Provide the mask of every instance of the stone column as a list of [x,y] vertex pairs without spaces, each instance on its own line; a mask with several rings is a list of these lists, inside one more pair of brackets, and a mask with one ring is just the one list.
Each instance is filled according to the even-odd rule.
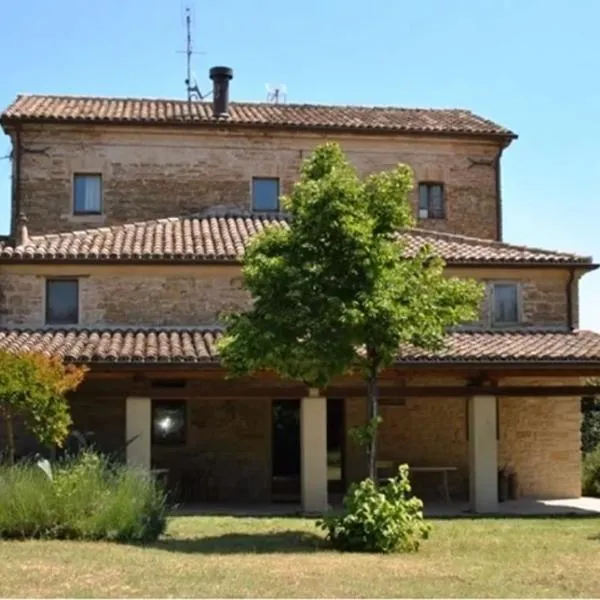
[[126,449],[126,457],[128,466],[140,467],[149,470],[151,466],[151,399],[144,397],[127,397],[126,402],[126,442],[129,442]]
[[489,513],[498,511],[498,486],[497,397],[489,395],[472,396],[469,400],[469,453],[470,475],[470,499],[471,509],[476,513]]
[[302,509],[305,514],[319,514],[325,512],[328,508],[327,471],[327,402],[326,398],[319,396],[319,390],[310,388],[308,397],[301,399],[301,479]]

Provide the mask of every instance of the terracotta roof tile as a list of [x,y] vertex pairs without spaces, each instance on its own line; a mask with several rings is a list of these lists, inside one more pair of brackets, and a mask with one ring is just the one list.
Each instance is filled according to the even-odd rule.
[[42,95],[19,95],[0,117],[3,123],[13,120],[27,121],[92,122],[174,124],[254,126],[265,126],[281,128],[330,129],[354,131],[458,134],[496,136],[507,138],[516,137],[511,131],[493,122],[462,109],[428,109],[385,107],[316,105],[308,104],[230,103],[229,120],[213,119],[211,103],[164,99],[91,97]]
[[[82,329],[0,329],[0,350],[41,352],[51,355],[58,355],[68,362],[100,363],[218,363],[216,342],[222,334],[221,330],[213,328],[148,328],[144,329],[126,328]],[[450,332],[446,349],[437,353],[419,351],[413,348],[403,348],[399,354],[399,363],[431,362],[440,363],[475,362],[589,362],[600,361],[600,334],[588,331],[571,332],[523,331],[501,332],[470,332]]]
[[[219,216],[209,216],[170,218],[65,233],[31,237],[28,244],[15,247],[0,244],[0,261],[148,261],[207,262],[211,261],[230,262],[238,261],[242,258],[245,247],[254,235],[269,227],[289,227],[289,221],[281,216],[262,216],[238,213],[224,213]],[[449,234],[414,229],[401,234],[410,254],[427,244],[450,264],[590,264],[592,259],[573,254],[550,251]]]

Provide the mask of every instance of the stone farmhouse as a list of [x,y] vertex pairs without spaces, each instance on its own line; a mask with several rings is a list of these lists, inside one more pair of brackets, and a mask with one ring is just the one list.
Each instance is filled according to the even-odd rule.
[[[443,474],[443,492],[453,499],[469,499],[475,512],[490,512],[498,507],[498,470],[506,466],[516,472],[522,496],[553,498],[580,497],[580,401],[586,376],[600,372],[600,334],[578,330],[578,286],[580,278],[597,267],[589,257],[504,243],[502,233],[501,156],[517,137],[510,130],[466,110],[383,108],[229,102],[230,69],[213,67],[214,101],[19,95],[0,117],[0,123],[12,142],[12,230],[0,246],[0,349],[40,351],[90,366],[90,375],[70,400],[75,429],[93,432],[96,445],[104,451],[124,454],[128,462],[161,472],[183,501],[231,503],[302,501],[305,511],[321,511],[353,481],[365,476],[365,460],[346,432],[366,420],[365,385],[358,379],[344,376],[320,391],[271,376],[227,379],[216,350],[222,312],[246,306],[250,299],[242,285],[240,263],[247,242],[266,227],[290,227],[278,198],[290,190],[305,156],[326,139],[338,141],[362,175],[406,162],[415,173],[414,207],[419,227],[403,233],[411,249],[428,243],[446,259],[448,275],[474,277],[485,282],[487,292],[478,321],[449,332],[446,350],[433,354],[401,347],[396,365],[382,376],[381,466],[407,462],[414,467],[414,486],[433,499]],[[32,448],[25,432],[18,439],[22,453]]]

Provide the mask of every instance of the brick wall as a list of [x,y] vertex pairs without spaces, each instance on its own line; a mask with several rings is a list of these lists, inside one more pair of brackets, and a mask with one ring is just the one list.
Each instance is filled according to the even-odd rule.
[[172,485],[187,483],[187,493],[196,501],[261,502],[269,502],[271,490],[271,402],[267,400],[247,399],[204,399],[188,402],[188,438],[185,448],[152,445],[152,460],[156,468],[169,468]]
[[[21,210],[28,215],[30,232],[36,234],[193,213],[208,207],[220,205],[249,208],[252,176],[280,177],[282,192],[287,193],[298,176],[301,161],[319,144],[331,139],[339,141],[361,174],[392,168],[400,161],[413,167],[416,181],[440,181],[444,183],[447,203],[447,219],[420,221],[419,226],[487,238],[496,238],[496,195],[495,170],[492,165],[475,165],[469,160],[490,161],[497,154],[497,146],[490,142],[418,136],[374,136],[340,134],[334,138],[301,132],[251,131],[153,128],[143,127],[133,128],[90,126],[76,128],[58,125],[27,125],[23,131],[23,143],[26,148],[47,147],[46,153],[24,153],[22,163]],[[101,173],[103,178],[105,216],[101,217],[72,217],[72,179],[75,172]],[[415,190],[413,201],[416,207],[417,195]]]
[[41,326],[45,322],[45,280],[54,276],[71,276],[79,278],[80,296],[80,324],[85,325],[182,326],[216,323],[221,313],[243,308],[249,303],[249,295],[241,288],[240,269],[224,267],[187,267],[177,268],[165,267],[149,268],[145,267],[106,269],[96,267],[89,270],[67,266],[55,268],[41,268],[43,276],[36,274],[36,269],[25,269],[27,273],[0,275],[0,324]]
[[[139,266],[135,267],[93,266],[48,266],[0,265],[0,325],[24,325],[39,326],[44,324],[45,278],[60,276],[78,277],[80,282],[80,322],[85,325],[109,324],[114,325],[183,325],[211,324],[218,320],[220,313],[242,308],[250,302],[247,292],[241,288],[240,267],[202,266]],[[566,270],[503,269],[499,270],[463,270],[448,268],[448,275],[478,277],[484,280],[518,280],[522,282],[525,325],[565,326],[566,322]],[[490,326],[489,306],[483,302],[480,324]]]
[[[581,494],[580,407],[579,398],[512,398],[504,397],[499,399],[499,422],[498,465],[515,468],[522,496],[553,498],[577,497]],[[380,432],[379,460],[393,460],[420,466],[457,466],[459,471],[450,475],[449,481],[453,497],[466,499],[468,495],[468,475],[467,402],[466,398],[407,398],[404,406],[381,406],[383,421]],[[356,481],[365,475],[364,455],[349,439],[346,452],[346,470],[349,480]],[[428,498],[441,498],[438,488],[441,481],[440,474],[418,474],[413,475],[414,492]],[[352,427],[363,423],[366,416],[366,401],[358,399],[346,401]],[[545,381],[544,385],[555,383]]]

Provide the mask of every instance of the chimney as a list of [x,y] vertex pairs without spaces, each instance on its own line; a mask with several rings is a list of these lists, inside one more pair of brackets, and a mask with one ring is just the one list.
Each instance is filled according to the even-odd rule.
[[24,213],[20,213],[17,221],[16,244],[18,246],[24,246],[29,244],[29,238],[27,225],[28,219]]
[[233,77],[233,71],[230,67],[216,66],[210,69],[209,74],[210,78],[213,82],[213,117],[217,119],[225,119],[229,117],[228,111],[229,109],[229,82]]

